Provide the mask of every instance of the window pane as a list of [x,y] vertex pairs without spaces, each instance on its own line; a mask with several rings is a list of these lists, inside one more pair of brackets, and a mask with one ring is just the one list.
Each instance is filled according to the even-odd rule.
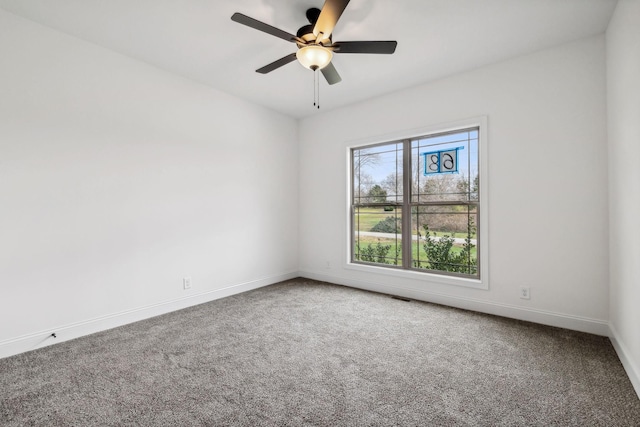
[[461,201],[478,200],[478,133],[477,128],[465,131],[425,137],[412,141],[411,145],[412,171],[412,203],[419,203],[443,201]]
[[354,205],[367,204],[402,204],[403,182],[402,175],[403,161],[403,143],[393,143],[384,145],[353,150],[353,201]]
[[438,206],[420,206],[412,208],[412,232],[413,236],[412,251],[412,266],[416,268],[478,276],[477,262],[477,226],[478,222],[477,207],[473,205],[440,205]]
[[[479,278],[478,222],[479,202],[479,128],[452,131],[401,141],[356,148],[351,150],[352,202],[351,253],[353,262],[458,276]],[[403,188],[404,152],[407,156],[409,170],[406,177],[412,184]],[[403,222],[412,224],[402,230]]]
[[355,206],[353,218],[353,255],[354,261],[368,262],[380,264],[402,265],[402,209],[398,207],[362,206]]

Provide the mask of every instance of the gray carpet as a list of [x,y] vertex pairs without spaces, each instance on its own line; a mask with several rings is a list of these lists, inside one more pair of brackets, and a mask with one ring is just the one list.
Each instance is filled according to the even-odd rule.
[[383,295],[302,279],[296,279],[20,355],[0,360],[0,426],[98,425],[185,426],[209,425],[356,426],[392,425],[475,426],[640,426],[640,401],[607,338],[412,301],[406,302]]

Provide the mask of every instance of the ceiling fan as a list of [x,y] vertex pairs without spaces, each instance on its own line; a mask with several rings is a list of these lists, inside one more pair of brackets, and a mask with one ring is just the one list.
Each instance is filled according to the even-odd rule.
[[298,48],[297,52],[288,55],[255,71],[264,75],[297,59],[303,66],[314,71],[320,70],[330,85],[336,84],[342,80],[332,63],[333,53],[374,54],[394,54],[397,45],[397,41],[356,41],[332,42],[332,33],[337,22],[350,0],[326,0],[321,10],[316,8],[307,9],[306,16],[310,23],[300,28],[295,36],[289,33],[240,13],[234,13],[231,19],[234,21],[266,33],[296,44]]

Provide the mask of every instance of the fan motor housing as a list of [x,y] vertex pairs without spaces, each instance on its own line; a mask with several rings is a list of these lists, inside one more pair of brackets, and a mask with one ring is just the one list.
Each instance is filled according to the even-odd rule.
[[[307,43],[315,43],[317,38],[315,34],[314,36],[313,30],[320,14],[321,10],[317,8],[311,8],[306,11],[306,16],[310,23],[310,24],[301,27],[297,32],[296,36],[303,40]],[[331,44],[331,36],[324,39],[322,45],[327,45]],[[302,46],[299,42],[297,47],[303,47]],[[327,39],[330,43],[325,43]]]
[[315,37],[313,33],[314,24],[310,24],[302,27],[298,30],[296,35],[300,38],[308,42],[308,41],[315,40]]

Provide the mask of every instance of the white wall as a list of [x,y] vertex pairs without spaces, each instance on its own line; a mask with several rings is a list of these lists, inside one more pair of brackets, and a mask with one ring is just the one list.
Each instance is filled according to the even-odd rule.
[[621,0],[618,4],[606,33],[607,63],[609,166],[610,240],[610,321],[614,345],[640,396],[640,262],[640,223],[637,216],[640,208],[640,2]]
[[[302,120],[300,127],[300,270],[305,276],[492,313],[602,334],[608,334],[608,243],[605,63],[605,40],[602,36],[576,42],[480,69]],[[410,129],[430,126],[483,115],[488,117],[490,278],[489,291],[368,273],[345,268],[347,222],[347,173],[346,148],[353,142]],[[519,299],[518,289],[522,285],[531,286],[531,300]]]
[[[297,269],[297,121],[147,65],[0,11],[0,357],[54,342],[46,337],[55,330],[59,341],[107,327],[295,276]],[[182,290],[182,278],[191,275],[194,287],[189,291]]]

